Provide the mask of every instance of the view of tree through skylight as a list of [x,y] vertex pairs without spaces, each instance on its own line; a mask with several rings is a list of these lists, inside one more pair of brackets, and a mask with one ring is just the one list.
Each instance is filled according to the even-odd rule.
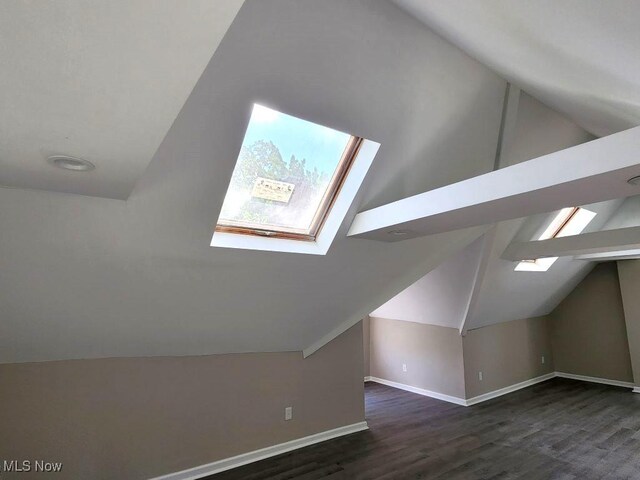
[[280,232],[313,236],[322,216],[339,188],[340,177],[344,172],[346,158],[354,142],[354,137],[344,133],[294,117],[257,104],[253,108],[250,120],[219,218],[218,227],[256,230],[267,233]]

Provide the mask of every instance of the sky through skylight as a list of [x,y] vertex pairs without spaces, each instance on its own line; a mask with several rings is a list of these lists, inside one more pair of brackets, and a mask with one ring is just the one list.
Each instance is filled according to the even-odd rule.
[[227,194],[223,205],[218,224],[224,226],[280,231],[292,233],[308,234],[326,195],[332,184],[332,180],[351,137],[347,134],[291,116],[263,106],[255,104]]
[[[560,211],[537,240],[544,240],[580,234],[597,214],[583,208],[567,207]],[[518,263],[515,268],[515,271],[547,271],[558,259],[558,257],[546,257],[533,260],[526,260]]]

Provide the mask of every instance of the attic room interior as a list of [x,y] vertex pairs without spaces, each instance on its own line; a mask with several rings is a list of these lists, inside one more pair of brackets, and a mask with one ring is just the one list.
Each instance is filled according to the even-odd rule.
[[7,0],[0,3],[0,99],[0,478],[209,480],[358,479],[640,479],[640,55],[640,3],[630,0],[321,0],[112,0]]

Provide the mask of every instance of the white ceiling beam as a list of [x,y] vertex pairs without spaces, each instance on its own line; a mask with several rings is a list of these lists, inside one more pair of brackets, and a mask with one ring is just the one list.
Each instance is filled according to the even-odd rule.
[[503,259],[515,261],[548,257],[581,256],[587,259],[586,255],[595,255],[601,257],[605,254],[625,250],[640,250],[640,226],[607,230],[551,239],[525,242],[515,242],[509,245],[502,254]]
[[639,189],[627,183],[629,178],[640,174],[640,126],[618,133],[456,183],[381,206],[358,214],[351,226],[348,236],[390,242],[522,217],[570,206],[587,204],[639,194]]
[[580,255],[574,257],[575,260],[581,260],[595,262],[600,262],[617,260],[621,260],[640,259],[640,249],[631,249],[629,250],[623,250],[599,253]]

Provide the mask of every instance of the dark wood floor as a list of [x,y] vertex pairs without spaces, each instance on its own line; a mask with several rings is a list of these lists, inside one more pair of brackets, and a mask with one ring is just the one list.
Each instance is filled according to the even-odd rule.
[[366,417],[371,430],[332,440],[210,477],[215,480],[354,479],[436,479],[440,480],[509,479],[545,480],[640,479],[640,396],[626,389],[561,379],[552,380],[472,407],[461,407],[373,383],[366,384]]

